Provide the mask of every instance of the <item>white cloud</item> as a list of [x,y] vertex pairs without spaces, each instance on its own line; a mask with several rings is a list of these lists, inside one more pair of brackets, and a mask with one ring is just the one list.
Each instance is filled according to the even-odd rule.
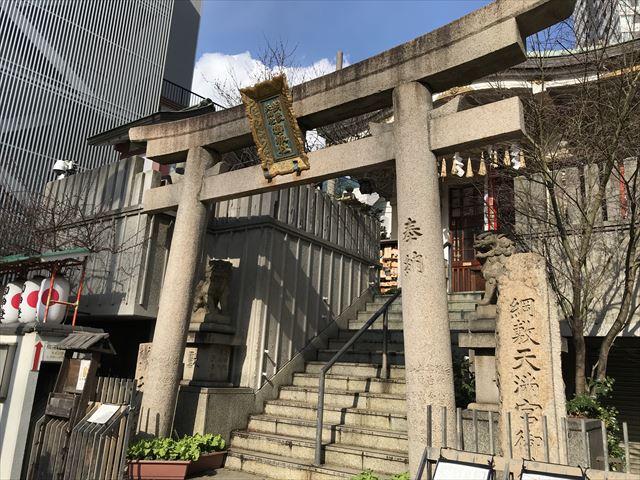
[[[230,55],[216,52],[203,54],[197,61],[194,70],[192,91],[204,97],[210,98],[215,102],[227,106],[230,98],[239,98],[238,89],[255,83],[263,77],[268,68],[259,60],[252,57],[249,51],[235,55]],[[284,70],[290,85],[294,85],[331,72],[335,71],[336,65],[325,57],[307,66],[285,68]],[[223,88],[215,88],[216,84]]]

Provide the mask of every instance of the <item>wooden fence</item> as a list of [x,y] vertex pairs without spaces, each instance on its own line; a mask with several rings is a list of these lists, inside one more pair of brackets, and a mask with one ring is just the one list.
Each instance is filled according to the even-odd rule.
[[[86,479],[116,480],[123,478],[126,472],[126,453],[130,436],[135,425],[135,418],[136,407],[139,400],[135,387],[134,380],[109,377],[98,377],[94,401],[90,402],[83,416],[75,425],[70,425],[70,420],[45,415],[36,423],[34,440],[27,479],[67,479],[71,480]],[[116,409],[112,416],[102,423],[89,420],[102,405],[113,405]]]

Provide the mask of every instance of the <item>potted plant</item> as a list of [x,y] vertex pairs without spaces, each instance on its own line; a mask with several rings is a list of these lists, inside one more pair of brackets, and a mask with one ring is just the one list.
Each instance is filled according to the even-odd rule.
[[130,446],[127,453],[128,459],[128,473],[130,479],[140,480],[151,479],[182,480],[188,475],[222,467],[226,453],[224,440],[220,435],[206,434],[196,434],[176,440],[169,438],[160,438],[140,440]]

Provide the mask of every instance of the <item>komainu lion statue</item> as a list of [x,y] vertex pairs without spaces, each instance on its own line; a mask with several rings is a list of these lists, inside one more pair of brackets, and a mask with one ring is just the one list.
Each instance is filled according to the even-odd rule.
[[504,260],[516,252],[516,247],[512,240],[504,234],[498,234],[494,232],[483,232],[476,237],[474,244],[475,256],[479,259],[482,264],[482,273],[485,280],[485,292],[483,298],[477,303],[481,305],[497,304],[498,284],[497,278],[504,272]]
[[224,315],[228,314],[228,302],[230,287],[232,268],[232,264],[226,261],[208,258],[203,277],[197,284],[193,308],[194,313],[204,309],[205,315],[212,314],[220,314]]

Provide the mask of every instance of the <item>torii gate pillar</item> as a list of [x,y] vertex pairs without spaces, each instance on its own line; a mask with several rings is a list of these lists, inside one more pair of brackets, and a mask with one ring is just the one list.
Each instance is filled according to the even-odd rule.
[[[399,267],[402,272],[402,305],[406,372],[409,460],[410,477],[415,477],[427,437],[426,405],[433,405],[434,432],[440,432],[440,406],[447,407],[449,445],[455,433],[452,423],[455,412],[455,404],[446,283],[442,248],[440,199],[436,158],[431,149],[429,113],[432,109],[431,92],[420,83],[410,82],[398,86],[393,91],[396,180],[398,215]],[[440,442],[439,434],[433,441]]]
[[170,436],[180,381],[182,374],[183,358],[192,306],[194,285],[200,261],[206,226],[211,212],[211,206],[200,201],[202,182],[206,170],[219,160],[219,156],[201,147],[194,147],[189,150],[174,229],[158,311],[153,340],[147,370],[144,393],[140,413],[140,431],[155,436]]

